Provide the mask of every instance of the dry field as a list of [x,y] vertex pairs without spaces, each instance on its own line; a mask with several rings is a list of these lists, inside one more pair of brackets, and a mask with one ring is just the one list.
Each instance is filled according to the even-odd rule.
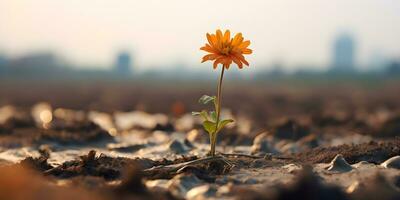
[[2,81],[0,83],[0,173],[0,199],[34,200],[45,199],[96,199],[100,200],[127,199],[336,199],[362,200],[371,199],[390,200],[400,199],[400,83],[396,81],[359,81],[337,80],[308,82],[300,80],[259,82],[235,81],[224,82],[222,115],[232,117],[236,122],[218,135],[217,158],[205,157],[209,149],[208,136],[202,129],[199,119],[189,113],[201,109],[196,100],[203,94],[215,94],[214,81],[82,81]]

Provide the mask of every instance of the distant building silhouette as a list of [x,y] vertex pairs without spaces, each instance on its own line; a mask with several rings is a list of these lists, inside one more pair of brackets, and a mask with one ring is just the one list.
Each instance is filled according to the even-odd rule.
[[335,72],[353,72],[355,69],[355,44],[354,40],[352,36],[348,34],[340,34],[336,39],[333,46],[333,50],[332,63],[331,70]]
[[5,57],[1,55],[0,56],[0,76],[5,74],[7,69],[6,63],[7,65],[7,61],[6,57]]
[[73,66],[52,52],[35,52],[32,53],[12,58],[2,57],[0,54],[0,78],[6,77],[9,78],[28,78],[44,80],[54,79],[58,80],[77,79],[84,79],[86,80],[90,78],[113,79],[123,77],[129,77],[131,74],[131,59],[129,54],[125,53],[118,54],[115,66],[112,70],[95,69],[99,66]]
[[400,61],[398,62],[394,61],[390,63],[387,68],[387,74],[390,75],[400,75]]
[[117,55],[115,66],[115,72],[120,75],[128,76],[131,75],[132,71],[131,66],[132,68],[131,58],[130,54],[127,52],[122,52]]
[[7,63],[7,71],[12,74],[16,75],[31,76],[47,76],[50,74],[58,73],[60,69],[59,62],[58,58],[52,53],[36,53],[30,54],[17,58],[11,59]]

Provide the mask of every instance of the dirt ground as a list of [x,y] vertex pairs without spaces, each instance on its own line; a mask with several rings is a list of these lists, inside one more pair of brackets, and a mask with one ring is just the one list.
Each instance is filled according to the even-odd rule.
[[203,93],[212,93],[213,88],[200,89],[194,86],[173,90],[174,84],[166,85],[163,90],[156,84],[150,85],[145,90],[141,84],[128,87],[125,83],[91,84],[83,83],[78,87],[72,84],[64,85],[51,84],[44,88],[33,84],[29,91],[23,88],[24,84],[7,83],[0,86],[0,167],[0,199],[14,200],[67,199],[91,199],[102,200],[125,199],[336,199],[363,200],[367,199],[400,200],[400,127],[400,86],[392,84],[377,87],[355,86],[282,87],[258,85],[225,86],[222,116],[234,118],[236,122],[218,135],[217,157],[206,157],[209,147],[207,134],[202,130],[199,118],[190,115],[190,111],[199,110],[196,99]]

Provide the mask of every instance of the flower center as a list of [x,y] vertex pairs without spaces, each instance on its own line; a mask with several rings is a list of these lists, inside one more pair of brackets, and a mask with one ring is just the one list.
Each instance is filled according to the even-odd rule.
[[232,48],[231,47],[230,43],[224,43],[222,46],[221,53],[225,55],[229,55],[230,53]]

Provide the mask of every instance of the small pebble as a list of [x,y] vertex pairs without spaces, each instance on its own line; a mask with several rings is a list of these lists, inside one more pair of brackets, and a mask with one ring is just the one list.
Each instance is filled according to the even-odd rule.
[[256,179],[252,178],[248,178],[244,180],[243,183],[246,184],[257,184],[259,181]]
[[168,189],[174,196],[178,196],[183,197],[185,196],[187,192],[193,188],[198,186],[204,184],[204,182],[196,177],[195,175],[191,174],[178,174],[180,175],[176,175],[173,179],[169,180],[168,185]]
[[366,161],[361,161],[357,163],[352,165],[354,168],[369,167],[371,167],[376,166],[372,163],[370,163]]
[[179,141],[174,139],[175,140],[173,140],[169,143],[168,144],[168,149],[177,154],[182,154],[186,152],[186,149],[184,144]]
[[184,140],[184,144],[189,148],[191,149],[195,147],[194,146],[189,140],[185,138]]
[[252,154],[261,153],[274,153],[277,151],[275,150],[274,150],[267,139],[267,134],[263,133],[255,137],[254,141],[253,139],[253,144],[251,148],[251,152]]
[[290,173],[292,174],[293,173],[297,171],[302,169],[302,167],[292,163],[293,164],[289,164],[282,167],[282,168],[286,170]]
[[219,188],[217,192],[217,196],[228,196],[232,194],[232,192],[234,184],[233,183],[229,183],[220,187]]
[[389,168],[400,169],[400,156],[395,156],[387,160],[381,164],[382,167]]
[[147,188],[156,189],[167,189],[168,184],[168,180],[162,179],[159,179],[155,180],[150,180],[145,182],[145,184]]
[[194,142],[200,142],[202,137],[202,135],[198,130],[194,129],[190,131],[189,131],[186,136],[186,140],[188,140],[188,141],[193,143]]
[[329,166],[327,170],[333,172],[347,172],[352,170],[353,169],[351,165],[348,164],[346,160],[345,160],[341,154],[337,154],[339,155],[336,155],[334,159],[333,159],[329,165]]
[[200,186],[193,188],[186,194],[186,198],[188,199],[192,199],[196,198],[203,199],[211,197],[216,195],[217,190],[215,187],[208,185],[203,185],[201,186]]

